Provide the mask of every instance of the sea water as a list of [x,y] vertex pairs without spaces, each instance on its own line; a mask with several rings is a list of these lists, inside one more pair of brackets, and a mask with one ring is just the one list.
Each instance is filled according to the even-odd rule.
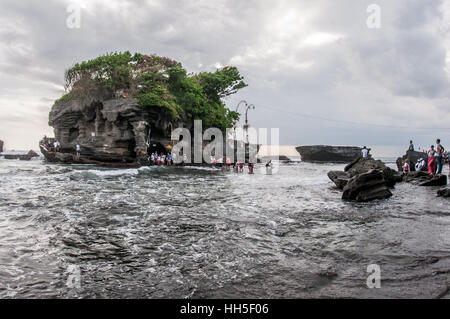
[[[450,269],[450,211],[448,199],[436,198],[436,188],[421,188],[403,183],[397,185],[390,199],[363,203],[343,201],[326,174],[331,170],[342,170],[345,165],[296,163],[282,164],[270,175],[265,175],[263,165],[256,165],[255,174],[224,172],[208,168],[180,167],[151,167],[136,169],[107,169],[89,165],[52,165],[37,161],[28,162],[0,160],[0,298],[258,298],[355,297],[359,298],[394,297],[437,297],[446,291]],[[367,266],[377,264],[381,270],[381,289],[369,289]]]

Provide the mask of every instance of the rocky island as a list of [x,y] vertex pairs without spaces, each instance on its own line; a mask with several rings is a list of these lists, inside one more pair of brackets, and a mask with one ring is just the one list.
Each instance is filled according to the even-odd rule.
[[[128,52],[108,54],[73,66],[65,74],[67,93],[53,104],[49,117],[49,125],[54,128],[55,138],[46,138],[40,142],[40,148],[48,162],[67,163],[88,163],[113,166],[139,166],[148,164],[148,155],[153,152],[166,153],[172,148],[171,133],[174,128],[182,127],[192,131],[194,120],[202,120],[203,130],[213,126],[224,131],[238,120],[239,114],[228,109],[223,101],[224,97],[228,96],[247,86],[236,67],[225,67],[214,72],[204,72],[189,75],[180,63],[169,58],[152,55],[132,54]],[[80,155],[76,154],[77,144],[81,148]],[[55,141],[60,142],[56,147],[52,147]]]
[[310,146],[302,146],[296,147],[297,152],[299,153],[303,162],[313,162],[336,163],[347,163],[353,161],[361,155],[361,148],[352,146],[340,146],[318,145],[312,145]]

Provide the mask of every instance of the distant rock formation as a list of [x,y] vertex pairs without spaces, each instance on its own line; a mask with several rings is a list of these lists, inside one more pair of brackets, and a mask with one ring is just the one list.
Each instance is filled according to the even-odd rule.
[[2,157],[3,155],[5,159],[10,160],[17,160],[28,161],[35,157],[39,157],[39,154],[32,150],[28,151],[30,152],[24,154],[20,153],[16,154],[2,154]]
[[381,161],[372,159],[373,158],[364,159],[360,157],[347,165],[344,172],[340,171],[332,171],[328,173],[328,177],[334,182],[337,187],[343,191],[342,199],[353,200],[364,202],[379,199],[384,199],[392,196],[392,192],[390,190],[396,183],[402,181],[401,175],[397,172],[388,167]]
[[4,141],[0,140],[0,153],[3,153],[4,149]]
[[347,163],[352,161],[361,156],[361,147],[341,146],[311,145],[313,146],[300,146],[295,148],[300,154],[302,162],[319,162],[342,163]]

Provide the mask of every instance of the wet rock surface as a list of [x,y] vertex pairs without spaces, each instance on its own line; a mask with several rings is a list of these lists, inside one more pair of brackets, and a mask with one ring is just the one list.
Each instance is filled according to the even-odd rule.
[[347,172],[337,171],[332,171],[328,172],[328,177],[335,183],[336,187],[342,190],[344,189],[344,188],[347,184],[350,178],[349,174],[345,173]]
[[422,186],[443,186],[447,185],[447,176],[443,175],[444,174],[437,175],[433,175],[426,172],[420,171],[417,171],[413,172],[409,172],[408,174],[404,175],[403,180],[406,182],[411,183],[415,185]]
[[369,201],[377,199],[382,199],[389,198],[392,194],[388,187],[382,170],[377,169],[373,169],[368,172],[356,175],[350,179],[344,188],[342,197],[343,199],[360,201],[362,202]]
[[441,197],[450,197],[450,188],[448,187],[444,187],[446,188],[439,189],[437,192],[438,196]]
[[334,182],[337,188],[343,190],[342,198],[348,200],[354,200],[364,202],[379,199],[389,198],[393,194],[390,190],[396,183],[402,181],[401,175],[397,172],[388,167],[381,161],[370,158],[364,159],[360,157],[354,160],[345,167],[344,172],[340,171],[330,171],[327,176]]

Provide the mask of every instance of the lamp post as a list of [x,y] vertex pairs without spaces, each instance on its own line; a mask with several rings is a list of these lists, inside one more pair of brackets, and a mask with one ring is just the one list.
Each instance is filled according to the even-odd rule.
[[249,125],[248,122],[248,111],[251,109],[255,110],[255,107],[252,103],[251,105],[246,105],[245,119],[245,123],[243,127],[245,129],[246,133],[246,141],[247,145],[249,143],[248,132]]
[[[239,106],[244,103],[246,107],[248,105],[247,101],[243,100],[242,100],[237,104],[235,112],[238,112]],[[233,126],[234,130],[235,129],[237,122],[238,121],[234,121]]]
[[[238,112],[239,107],[241,104],[245,104],[245,109],[246,107],[245,114],[245,123],[243,127],[245,129],[246,133],[246,143],[248,143],[248,130],[249,126],[248,121],[248,111],[251,109],[255,109],[255,106],[252,104],[249,105],[246,100],[241,100],[236,107],[236,112]],[[236,139],[236,128],[237,122],[236,120],[233,124],[234,139]]]
[[[236,119],[233,123],[233,139],[235,142],[236,138],[236,127],[238,122]],[[246,107],[248,105],[247,101],[243,100],[241,100],[237,105],[235,111],[236,112],[238,112],[238,110],[241,104],[245,104]]]

